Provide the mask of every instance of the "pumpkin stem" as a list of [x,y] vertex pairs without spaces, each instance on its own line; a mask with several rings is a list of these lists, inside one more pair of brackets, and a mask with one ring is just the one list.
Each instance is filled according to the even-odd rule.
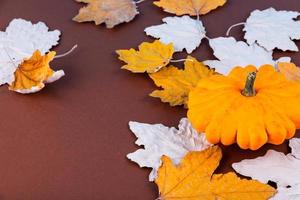
[[251,97],[256,95],[256,92],[254,88],[254,84],[256,77],[257,72],[256,74],[256,72],[252,72],[248,74],[246,81],[245,87],[242,91],[241,94],[247,97]]

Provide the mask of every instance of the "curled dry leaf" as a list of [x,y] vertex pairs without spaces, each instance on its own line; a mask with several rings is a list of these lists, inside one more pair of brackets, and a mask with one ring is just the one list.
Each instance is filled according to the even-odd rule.
[[290,140],[290,145],[292,152],[286,155],[282,153],[273,150],[269,150],[264,156],[253,159],[247,159],[240,162],[232,165],[235,170],[240,174],[247,176],[265,183],[272,181],[276,183],[278,192],[271,200],[300,200],[300,170],[299,172],[300,164],[300,139],[293,138],[295,139]]
[[230,145],[236,142],[243,149],[247,149],[256,150],[266,143],[269,143],[278,145],[283,143],[285,139],[289,139],[294,136],[296,128],[300,128],[300,108],[298,105],[300,101],[300,84],[295,82],[289,81],[271,65],[264,65],[258,69],[252,65],[245,68],[239,67],[235,67],[228,76],[216,75],[200,80],[196,88],[190,92],[188,107],[188,117],[195,129],[201,132],[205,132],[208,141],[213,144],[220,143],[226,145]]
[[166,45],[157,40],[152,43],[148,43],[146,42],[142,43],[139,47],[139,51],[134,50],[136,49],[122,50],[118,50],[116,51],[119,56],[119,59],[127,63],[127,65],[123,66],[122,69],[125,69],[135,73],[142,73],[146,72],[150,73],[154,73],[158,71],[162,68],[169,64],[174,52],[174,49],[173,44],[170,44]]
[[49,63],[53,60],[56,53],[52,51],[44,56],[42,56],[40,52],[36,51],[31,58],[23,61],[18,67],[14,73],[15,78],[11,85],[10,85],[9,89],[23,94],[32,93],[39,91],[46,86],[43,84],[53,82],[61,78],[64,74],[63,70],[58,71],[54,71],[50,68]]
[[154,125],[135,122],[131,122],[129,123],[131,131],[133,132],[138,139],[135,143],[140,146],[144,145],[144,149],[140,149],[133,153],[128,154],[127,157],[134,162],[136,162],[141,167],[147,167],[152,168],[152,172],[149,176],[149,181],[154,181],[157,175],[157,171],[161,164],[161,157],[166,154],[175,164],[179,164],[182,158],[190,151],[200,151],[205,149],[211,146],[205,138],[204,134],[199,134],[194,130],[189,122],[186,118],[182,118],[179,124],[179,129],[167,127],[161,124],[156,124]]
[[0,85],[8,83],[11,84],[14,80],[14,73],[18,65],[22,63],[24,59],[31,57],[33,53],[38,49],[43,55],[50,50],[54,46],[58,44],[60,33],[61,32],[57,30],[53,31],[49,31],[48,27],[42,22],[38,22],[37,24],[33,24],[29,21],[22,19],[13,19],[10,23],[5,32],[0,32],[0,64],[1,62],[0,71]]
[[213,174],[215,170],[218,166],[222,156],[221,150],[217,145],[200,152],[190,152],[185,156],[179,165],[173,164],[171,159],[165,156],[161,159],[163,163],[158,172],[158,177],[155,181],[159,188],[160,197],[157,199],[166,200],[180,199],[185,200],[201,200],[205,199],[210,200],[224,199],[233,200],[266,200],[274,195],[275,191],[271,186],[252,180],[241,179],[236,176],[236,174],[231,172],[226,174]]
[[[241,41],[237,41],[232,37],[227,38],[219,37],[220,38],[209,39],[209,43],[214,52],[215,57],[220,60],[208,60],[203,62],[211,68],[215,68],[216,72],[226,75],[236,66],[242,66],[253,65],[257,67],[267,64],[275,65],[277,61],[275,61],[272,56],[273,52],[271,51],[267,51],[263,48],[258,46],[259,45],[254,44],[250,46],[246,43]],[[278,61],[282,61],[289,62],[291,58],[282,57]]]
[[212,10],[216,9],[217,7],[222,6],[226,3],[226,0],[161,0],[153,2],[155,5],[164,9],[164,11],[178,15],[183,15],[187,14],[193,16],[202,15],[206,14]]
[[200,45],[202,40],[205,36],[206,32],[204,26],[200,20],[195,20],[186,15],[181,17],[168,17],[163,19],[164,24],[149,27],[145,29],[146,34],[152,36],[156,38],[160,38],[160,41],[166,44],[173,43],[174,45],[175,51],[183,51],[183,49],[186,49],[187,53],[191,53]]
[[188,56],[185,62],[185,69],[181,70],[173,66],[167,67],[156,73],[150,74],[151,79],[155,82],[156,85],[163,88],[163,90],[157,90],[151,93],[150,96],[160,98],[164,102],[168,102],[172,106],[183,105],[187,106],[189,92],[194,88],[201,79],[208,77],[216,73],[215,72],[196,60],[194,57]]
[[246,21],[244,31],[246,31],[245,38],[248,44],[252,45],[256,42],[261,46],[265,48],[270,51],[276,48],[280,49],[284,51],[289,50],[294,51],[298,51],[298,47],[296,45],[292,40],[297,39],[295,40],[300,40],[300,22],[295,20],[300,14],[299,12],[285,11],[276,11],[273,7],[262,11],[258,10],[253,11],[250,16]]
[[278,70],[289,80],[295,81],[299,83],[300,83],[300,68],[295,65],[294,63],[289,63],[281,62],[277,64]]
[[106,24],[107,28],[112,28],[117,25],[124,22],[129,22],[139,13],[137,9],[136,3],[132,0],[75,0],[78,2],[89,3],[86,7],[81,8],[78,15],[73,18],[73,20],[79,22],[83,22],[94,21],[96,25],[104,23]]

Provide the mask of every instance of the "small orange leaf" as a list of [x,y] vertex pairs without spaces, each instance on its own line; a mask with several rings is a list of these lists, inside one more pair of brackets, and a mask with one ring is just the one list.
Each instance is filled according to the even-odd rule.
[[160,196],[158,199],[165,200],[172,200],[176,199],[185,200],[226,200],[224,199],[233,200],[267,200],[275,194],[275,189],[268,185],[252,180],[241,179],[233,172],[225,174],[212,174],[218,166],[222,156],[221,150],[217,145],[201,152],[191,152],[186,155],[179,166],[175,166],[172,162],[171,159],[165,156],[161,159],[163,163],[158,172],[158,177],[155,181],[159,188]]
[[282,63],[278,63],[278,68],[281,73],[289,80],[295,81],[299,83],[300,83],[300,68],[298,67],[293,63],[292,63],[280,62]]
[[50,68],[49,64],[54,58],[56,53],[53,51],[43,56],[41,54],[39,50],[36,50],[30,59],[24,60],[22,64],[19,65],[14,74],[15,80],[10,85],[9,89],[21,93],[31,93],[36,92],[40,90],[45,86],[44,83],[56,81],[64,75],[64,73],[62,70],[55,72]]
[[153,3],[155,4],[155,5],[164,9],[164,11],[178,15],[183,15],[187,14],[193,16],[202,15],[206,14],[220,6],[223,6],[226,2],[226,0],[160,0]]

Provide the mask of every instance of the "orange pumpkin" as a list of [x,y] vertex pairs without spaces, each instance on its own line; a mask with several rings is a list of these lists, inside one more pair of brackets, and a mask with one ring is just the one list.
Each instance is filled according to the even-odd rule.
[[300,128],[300,84],[288,80],[280,73],[275,70],[273,66],[269,65],[264,65],[257,70],[254,66],[240,67],[235,67],[228,76],[219,75],[215,75],[200,81],[195,89],[189,94],[188,111],[188,118],[196,129],[200,132],[205,132],[208,141],[215,144],[220,142],[225,145],[230,145],[236,142],[243,149],[248,149],[255,150],[267,143],[275,144],[277,145],[294,136],[296,128]]

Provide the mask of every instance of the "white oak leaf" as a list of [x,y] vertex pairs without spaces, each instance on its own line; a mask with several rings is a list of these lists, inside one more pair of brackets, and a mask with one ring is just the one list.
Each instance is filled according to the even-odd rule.
[[291,141],[290,139],[289,146],[291,147],[291,151],[292,155],[296,157],[296,158],[300,160],[300,139],[292,139]]
[[278,11],[273,8],[269,8],[264,10],[256,10],[252,12],[250,16],[247,20],[244,28],[245,34],[245,38],[248,44],[252,45],[256,42],[261,46],[265,48],[270,51],[276,48],[280,49],[284,51],[289,50],[294,51],[298,51],[298,47],[296,45],[292,40],[300,40],[300,22],[295,20],[300,14],[300,12],[286,11]]
[[182,158],[190,151],[201,151],[211,146],[207,141],[204,134],[200,134],[195,131],[190,123],[187,118],[182,118],[179,124],[179,129],[167,127],[161,124],[147,124],[135,122],[130,122],[129,125],[131,130],[137,138],[136,144],[140,146],[144,146],[144,149],[139,149],[133,153],[128,154],[127,158],[136,163],[141,167],[147,167],[153,169],[149,177],[149,181],[154,181],[157,175],[157,171],[161,164],[161,157],[164,155],[170,157],[175,164],[179,164]]
[[[215,68],[216,72],[226,75],[230,72],[233,67],[239,66],[243,67],[249,65],[253,65],[257,67],[267,64],[275,65],[278,62],[274,60],[272,54],[274,53],[271,51],[267,51],[263,48],[255,44],[249,46],[248,44],[242,41],[237,41],[232,37],[227,38],[223,37],[211,39],[210,38],[209,43],[214,52],[215,57],[219,60],[208,60],[203,62],[211,68]],[[285,61],[289,62],[289,58],[284,57],[279,59],[281,61],[285,60]]]
[[296,185],[291,188],[285,187],[281,187],[277,188],[277,194],[272,198],[269,200],[300,200],[300,184],[298,185]]
[[192,53],[200,45],[202,40],[205,36],[206,32],[202,22],[194,19],[188,16],[183,16],[181,17],[167,17],[162,20],[164,24],[149,27],[145,29],[146,34],[155,38],[160,38],[161,42],[166,44],[173,43],[176,52],[186,49],[187,53]]
[[300,151],[300,139],[295,138],[290,140],[290,145],[292,152],[286,155],[282,153],[273,150],[269,150],[264,156],[253,159],[247,159],[242,161],[238,163],[234,163],[232,166],[239,174],[250,177],[261,182],[266,183],[269,181],[272,181],[276,183],[278,188],[278,193],[271,200],[300,200]]
[[42,22],[38,22],[37,24],[33,24],[29,21],[22,19],[13,19],[10,23],[5,32],[0,32],[0,86],[6,83],[11,84],[14,80],[14,73],[18,65],[22,63],[25,58],[30,58],[35,51],[38,50],[44,55],[47,52],[54,46],[58,44],[60,33],[58,30],[50,31],[46,25]]

